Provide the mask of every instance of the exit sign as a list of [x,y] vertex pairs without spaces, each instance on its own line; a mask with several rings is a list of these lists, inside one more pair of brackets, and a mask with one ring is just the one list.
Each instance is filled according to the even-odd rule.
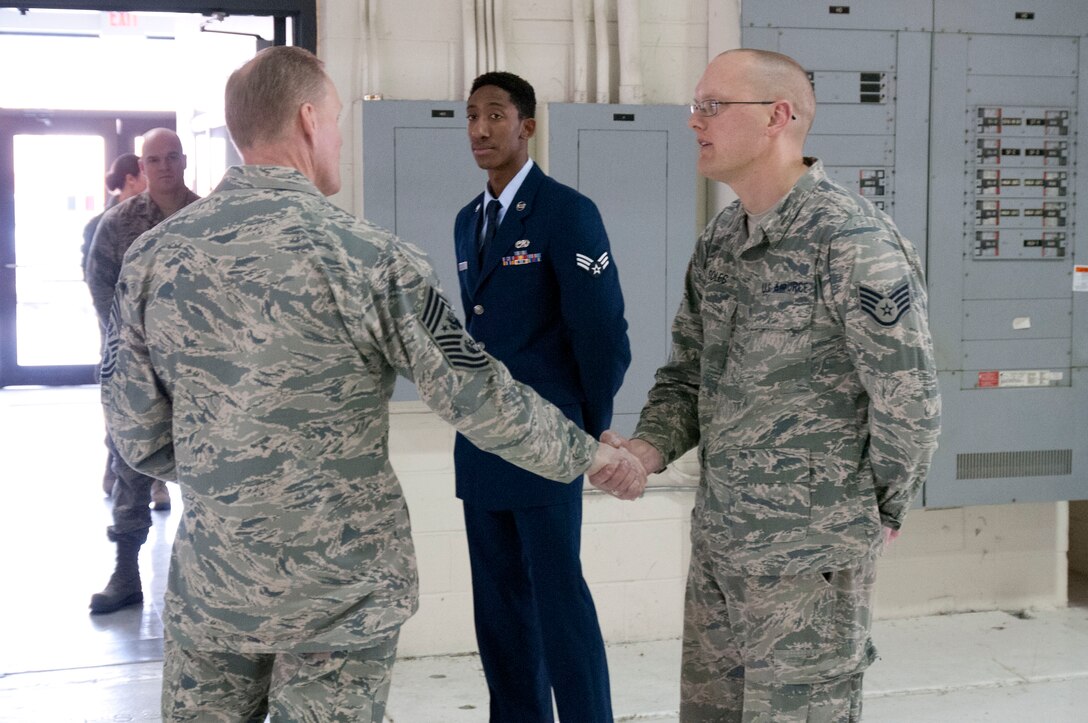
[[100,35],[143,35],[140,25],[140,17],[137,13],[112,11],[100,13]]

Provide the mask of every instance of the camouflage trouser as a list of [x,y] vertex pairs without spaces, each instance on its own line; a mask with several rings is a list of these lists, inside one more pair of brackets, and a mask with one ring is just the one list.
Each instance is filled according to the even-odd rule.
[[142,545],[145,540],[152,523],[150,510],[152,477],[140,473],[133,469],[120,457],[113,442],[107,434],[107,445],[116,479],[112,495],[112,506],[113,524],[106,529],[110,540],[115,542],[122,538],[129,538]]
[[374,647],[358,650],[311,653],[243,654],[182,649],[167,636],[164,642],[164,664],[161,709],[163,721],[174,722],[186,721],[247,723],[263,721],[266,709],[272,721],[326,723],[382,723],[399,636],[395,634]]
[[682,666],[680,722],[689,723],[736,721],[746,723],[852,723],[861,719],[863,672],[876,657],[869,635],[875,559],[866,560],[860,567],[840,571],[779,577],[736,577],[719,574],[700,543],[693,546],[686,593]]

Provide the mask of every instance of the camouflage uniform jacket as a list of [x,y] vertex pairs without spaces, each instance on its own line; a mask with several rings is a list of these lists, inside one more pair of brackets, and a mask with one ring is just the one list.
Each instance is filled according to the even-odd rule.
[[[156,226],[166,218],[163,212],[155,203],[147,190],[106,210],[99,219],[87,255],[85,264],[84,277],[90,288],[93,304],[103,328],[107,322],[124,255],[133,242],[143,233]],[[188,190],[184,205],[190,204],[200,198],[194,193]]]
[[287,167],[231,167],[216,191],[170,218],[135,243],[125,258],[103,363],[103,402],[111,432],[125,461],[146,474],[180,482],[185,507],[172,552],[164,626],[183,647],[253,653],[280,651],[306,652],[367,647],[394,632],[417,608],[418,586],[408,509],[388,458],[389,403],[397,373],[415,381],[423,400],[473,442],[543,476],[569,482],[588,468],[597,443],[482,352],[464,331],[437,287],[437,277],[421,251],[333,206],[301,173]]
[[828,179],[819,162],[808,158],[811,168],[749,238],[745,213],[738,201],[718,214],[699,238],[686,276],[684,297],[674,322],[671,360],[659,370],[635,435],[653,444],[669,462],[698,443],[701,475],[692,522],[692,539],[705,542],[727,574],[782,575],[850,568],[878,548],[882,524],[897,529],[925,478],[938,438],[940,405],[920,258],[889,218],[866,201]]

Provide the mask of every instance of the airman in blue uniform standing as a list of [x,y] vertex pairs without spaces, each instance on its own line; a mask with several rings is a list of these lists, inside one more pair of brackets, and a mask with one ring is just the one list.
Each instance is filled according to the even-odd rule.
[[[467,105],[468,134],[475,162],[488,172],[486,190],[458,213],[455,228],[458,275],[468,331],[487,351],[507,366],[515,379],[529,385],[592,435],[599,436],[609,426],[614,400],[631,358],[617,268],[600,215],[592,200],[546,176],[529,157],[528,143],[535,130],[535,94],[531,85],[513,74],[493,71],[475,79]],[[612,721],[609,681],[604,646],[592,598],[580,570],[582,483],[560,486],[501,460],[458,435],[455,446],[457,496],[463,500],[472,574],[477,640],[489,689],[491,722],[552,723],[552,693],[562,721]]]

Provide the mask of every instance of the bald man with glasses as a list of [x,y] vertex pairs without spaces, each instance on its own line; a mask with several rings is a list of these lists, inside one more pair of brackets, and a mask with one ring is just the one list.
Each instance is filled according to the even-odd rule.
[[878,554],[897,533],[926,476],[938,438],[940,406],[921,262],[915,249],[881,210],[829,178],[820,161],[801,152],[817,106],[806,71],[792,59],[777,53],[743,49],[724,52],[711,62],[697,86],[689,122],[699,146],[698,168],[702,176],[728,184],[740,198],[713,219],[699,238],[687,272],[684,297],[674,321],[671,361],[660,368],[632,439],[607,432],[601,439],[630,449],[651,473],[698,445],[701,471],[692,520],[692,550],[685,603],[680,718],[685,723],[859,721],[863,673],[876,657],[870,637],[872,593]]

